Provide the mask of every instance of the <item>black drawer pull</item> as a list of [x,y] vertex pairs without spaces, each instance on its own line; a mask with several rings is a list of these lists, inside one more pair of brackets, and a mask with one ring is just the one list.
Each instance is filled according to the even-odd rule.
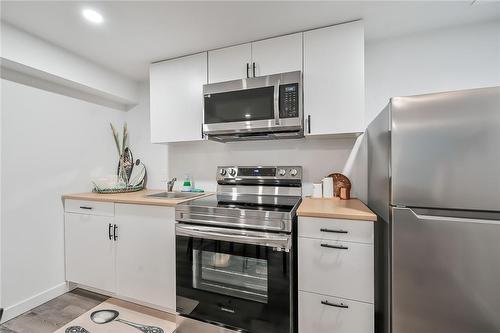
[[116,241],[118,237],[117,235],[117,231],[118,227],[115,223],[114,225],[113,230],[113,235],[114,241]]
[[112,225],[110,222],[108,225],[108,236],[110,241],[112,238],[111,230],[112,226]]
[[93,207],[85,206],[81,206],[78,208],[83,209],[89,210],[93,209]]
[[321,304],[334,307],[345,308],[349,308],[349,306],[345,304],[341,303],[339,304],[333,303],[326,301],[321,301]]
[[329,244],[323,243],[322,242],[321,247],[331,248],[334,249],[339,249],[346,250],[349,248],[344,246],[331,245]]
[[323,228],[321,228],[320,231],[323,232],[336,233],[347,234],[348,232],[349,231],[343,230],[338,230]]

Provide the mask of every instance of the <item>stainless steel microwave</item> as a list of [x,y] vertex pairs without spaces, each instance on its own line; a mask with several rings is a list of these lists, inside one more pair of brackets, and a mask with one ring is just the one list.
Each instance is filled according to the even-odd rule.
[[203,89],[204,99],[204,113],[203,133],[207,135],[208,139],[225,142],[232,141],[295,138],[301,138],[304,134],[303,128],[302,75],[301,71],[291,72],[204,85]]

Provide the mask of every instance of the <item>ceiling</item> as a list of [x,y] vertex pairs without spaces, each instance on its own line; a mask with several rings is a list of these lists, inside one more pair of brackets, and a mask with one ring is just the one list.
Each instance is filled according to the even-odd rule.
[[[1,1],[1,19],[6,22],[135,80],[139,81],[148,79],[148,66],[150,62],[176,57],[197,52],[347,21],[362,18],[365,22],[366,39],[370,40],[480,21],[500,19],[500,2],[474,1],[432,1],[405,1],[391,2],[369,1],[290,2],[286,1],[266,2],[251,1],[213,2],[118,1],[81,2],[72,1]],[[93,8],[104,15],[104,24],[97,26],[84,21],[81,15],[82,8]]]

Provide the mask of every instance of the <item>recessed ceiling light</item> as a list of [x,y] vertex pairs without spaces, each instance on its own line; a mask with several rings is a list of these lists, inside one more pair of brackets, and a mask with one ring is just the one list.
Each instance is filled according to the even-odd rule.
[[95,24],[99,24],[103,22],[103,18],[101,14],[94,10],[90,9],[84,9],[82,12],[83,17],[90,22]]

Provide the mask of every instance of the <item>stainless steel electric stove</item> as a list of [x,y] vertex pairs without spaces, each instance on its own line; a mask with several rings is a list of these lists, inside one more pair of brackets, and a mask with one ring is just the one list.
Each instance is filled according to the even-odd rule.
[[217,168],[217,195],[196,199],[176,206],[176,264],[177,310],[180,315],[177,333],[239,332],[272,333],[296,333],[296,299],[297,295],[296,272],[296,210],[301,201],[302,189],[302,168],[297,166],[248,167],[226,166]]

